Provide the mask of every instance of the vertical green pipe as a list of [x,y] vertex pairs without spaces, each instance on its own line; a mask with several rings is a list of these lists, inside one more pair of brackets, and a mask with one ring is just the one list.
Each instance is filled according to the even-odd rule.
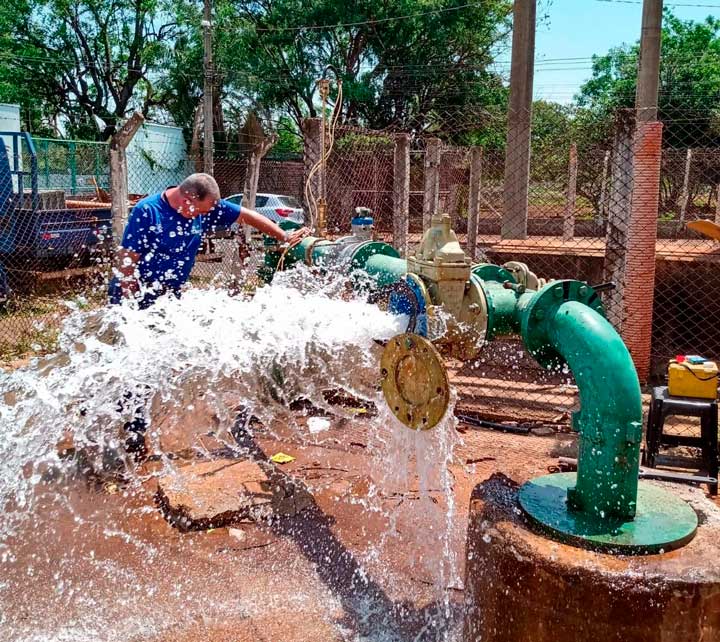
[[635,514],[638,483],[639,455],[642,432],[642,405],[639,381],[630,355],[621,338],[608,321],[589,307],[577,301],[568,301],[559,306],[553,318],[547,325],[549,342],[566,361],[574,375],[579,391],[581,408],[573,417],[573,425],[581,434],[576,487],[567,493],[571,507],[604,518],[632,519]]

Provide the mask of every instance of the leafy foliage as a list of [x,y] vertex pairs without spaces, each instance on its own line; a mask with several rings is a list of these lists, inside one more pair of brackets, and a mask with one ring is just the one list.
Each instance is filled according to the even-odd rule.
[[[505,38],[511,2],[504,0],[484,0],[469,5],[457,0],[442,0],[433,2],[372,0],[361,3],[339,3],[334,0],[276,0],[272,2],[245,3],[238,0],[223,0],[218,6],[218,17],[228,28],[222,30],[217,42],[217,63],[227,71],[226,84],[246,89],[248,99],[270,110],[280,110],[288,114],[299,124],[304,116],[317,116],[318,105],[315,81],[329,63],[343,79],[343,118],[345,122],[381,129],[393,125],[420,130],[433,124],[433,114],[453,114],[469,104],[477,104],[484,94],[501,89],[501,82],[488,70],[493,50]],[[346,25],[322,29],[301,29],[307,25]]]
[[[720,110],[720,19],[709,17],[701,22],[682,21],[666,11],[664,18],[659,94],[659,119],[665,123],[664,140],[666,145],[677,147],[697,146],[699,139],[707,145],[720,144]],[[639,45],[613,48],[608,54],[594,59],[592,77],[582,88],[577,99],[584,122],[582,130],[594,138],[609,135],[613,114],[619,108],[634,107]]]
[[[5,53],[0,64],[0,99],[17,101],[29,108],[36,99],[43,108],[47,121],[62,117],[71,136],[106,139],[113,132],[117,121],[135,106],[147,111],[156,101],[151,80],[152,71],[160,68],[177,33],[176,26],[159,0],[20,0],[0,6],[1,48]],[[25,88],[16,82],[24,78]]]

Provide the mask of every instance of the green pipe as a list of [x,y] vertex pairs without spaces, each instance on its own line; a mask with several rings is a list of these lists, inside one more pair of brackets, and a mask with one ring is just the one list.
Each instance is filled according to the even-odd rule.
[[640,445],[642,433],[642,408],[639,381],[630,355],[620,336],[603,316],[601,303],[593,289],[579,281],[559,281],[550,283],[539,291],[523,292],[517,288],[506,288],[501,282],[480,280],[488,310],[487,338],[520,332],[527,350],[541,365],[549,369],[555,369],[567,364],[574,376],[580,395],[580,410],[573,415],[573,428],[580,432],[577,481],[575,488],[568,490],[568,507],[603,522],[633,519],[636,510]]
[[[520,320],[517,315],[518,299],[518,293],[511,289],[506,289],[502,283],[495,281],[486,281],[480,280],[481,287],[485,295],[487,306],[488,320],[486,334],[486,339],[491,340],[498,336],[516,333],[520,328]],[[474,274],[472,278],[478,278]]]
[[[603,316],[585,303],[574,300],[558,301],[556,307],[536,306],[545,293],[546,288],[535,295],[529,305],[525,306],[522,323],[523,338],[534,346],[545,340],[547,351],[543,355],[554,353],[567,363],[574,376],[579,390],[581,408],[573,416],[573,428],[580,432],[577,481],[575,488],[568,489],[568,502],[571,509],[593,516],[604,522],[615,519],[630,520],[635,516],[638,487],[639,454],[642,431],[642,408],[639,381],[630,355],[620,336]],[[544,314],[536,315],[541,307]]]
[[307,237],[289,251],[285,260],[286,267],[298,262],[305,263],[310,256],[310,263],[315,266],[336,266],[349,271],[362,270],[377,279],[380,285],[387,285],[393,283],[407,273],[407,261],[400,258],[396,250],[389,245],[381,242],[371,241],[362,241],[355,243],[339,243],[316,237]]
[[307,236],[301,242],[289,250],[286,256],[286,260],[291,259],[293,263],[300,262],[305,263],[307,253],[311,245],[322,240],[315,237]]
[[392,284],[401,279],[407,272],[407,261],[404,259],[384,254],[372,254],[366,261],[362,268],[365,272],[376,280],[378,285],[382,287]]

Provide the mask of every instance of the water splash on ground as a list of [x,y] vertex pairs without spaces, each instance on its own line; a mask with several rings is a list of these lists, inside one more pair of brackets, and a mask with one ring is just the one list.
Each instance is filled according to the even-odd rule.
[[[126,547],[131,558],[140,556],[156,563],[169,554],[143,535],[146,521],[159,519],[147,496],[148,477],[171,473],[178,466],[169,447],[180,425],[192,427],[191,435],[210,434],[230,448],[237,447],[232,434],[240,408],[246,417],[254,416],[270,435],[275,425],[291,426],[297,439],[325,437],[325,430],[312,432],[288,406],[302,402],[336,417],[357,422],[359,417],[328,400],[328,391],[339,391],[378,407],[379,413],[364,417],[371,483],[367,494],[356,500],[364,512],[381,514],[390,526],[364,548],[360,566],[351,572],[361,576],[382,562],[387,543],[395,536],[396,512],[386,501],[390,493],[409,488],[417,491],[419,539],[432,542],[433,555],[419,554],[417,562],[435,582],[437,602],[431,616],[424,614],[429,630],[415,629],[418,639],[443,639],[434,618],[450,617],[447,587],[459,583],[449,539],[454,513],[450,464],[455,435],[450,418],[431,433],[416,433],[403,428],[383,406],[376,384],[381,342],[404,330],[406,320],[390,316],[348,293],[344,281],[311,279],[296,270],[250,297],[231,296],[223,290],[188,290],[181,299],[165,298],[144,312],[125,305],[91,312],[75,311],[64,324],[57,353],[0,376],[0,504],[5,510],[0,527],[0,561],[9,571],[0,587],[0,598],[22,589],[18,578],[40,573],[27,558],[47,567],[57,555],[58,570],[48,578],[52,595],[39,600],[38,612],[56,612],[51,619],[18,618],[0,608],[0,624],[13,640],[84,640],[111,621],[124,623],[114,639],[145,639],[183,620],[186,600],[202,607],[205,618],[217,617],[239,605],[234,600],[202,598],[195,584],[175,598],[159,576],[134,563],[109,562],[83,544],[83,534],[100,529],[103,546]],[[98,525],[93,519],[104,511],[78,498],[77,467],[106,475],[111,468],[124,478],[111,510],[127,517]],[[119,614],[89,615],[96,592],[83,590],[83,582],[141,587],[145,594],[123,591],[113,604],[148,615],[144,601],[162,592],[168,610],[155,608],[147,626]],[[357,639],[400,639],[379,637],[381,631],[397,629],[398,615],[381,612],[396,608],[374,590],[366,576],[362,591],[353,579],[353,609],[377,623]],[[124,425],[139,413],[146,419],[148,449],[158,466],[140,475],[131,459],[123,454]],[[72,530],[79,539],[71,550],[55,550],[43,542],[58,535],[50,529]],[[58,444],[70,441],[76,457],[65,458]],[[56,615],[65,608],[81,613],[69,622]],[[27,533],[38,539],[37,552],[28,553]],[[265,590],[261,599],[269,603],[281,593]]]

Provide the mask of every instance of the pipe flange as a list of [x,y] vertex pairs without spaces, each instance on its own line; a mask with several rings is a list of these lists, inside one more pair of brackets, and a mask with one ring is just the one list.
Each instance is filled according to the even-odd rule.
[[418,314],[414,333],[427,338],[430,330],[429,325],[433,312],[433,304],[422,278],[415,274],[410,273],[405,276],[405,281],[415,294],[418,301]]
[[638,485],[637,508],[634,519],[613,521],[599,516],[591,511],[583,512],[570,509],[567,500],[567,495],[577,482],[577,473],[549,474],[532,480],[521,486],[518,497],[520,505],[527,517],[543,531],[558,540],[576,546],[611,554],[640,555],[663,553],[680,548],[694,538],[698,525],[698,517],[693,508],[681,498],[667,490],[642,481]]
[[590,286],[583,282],[574,280],[562,280],[549,283],[539,290],[529,303],[522,316],[521,333],[525,345],[530,354],[547,370],[565,365],[565,361],[549,343],[546,322],[553,318],[558,308],[564,303],[571,301],[576,301],[588,306],[605,318],[604,308],[597,292]]
[[380,241],[369,240],[362,243],[355,249],[350,259],[351,269],[363,269],[368,259],[373,255],[380,254],[396,258],[400,258],[399,253],[390,245]]
[[504,267],[493,264],[484,263],[474,265],[471,269],[471,274],[472,274],[478,277],[483,281],[493,281],[501,283],[508,282],[508,281],[514,284],[518,282],[512,272]]
[[391,411],[402,424],[414,430],[431,430],[445,417],[450,401],[450,388],[446,369],[442,358],[430,341],[418,335],[406,333],[396,336],[389,341],[383,352],[381,360],[382,388],[385,399]]

